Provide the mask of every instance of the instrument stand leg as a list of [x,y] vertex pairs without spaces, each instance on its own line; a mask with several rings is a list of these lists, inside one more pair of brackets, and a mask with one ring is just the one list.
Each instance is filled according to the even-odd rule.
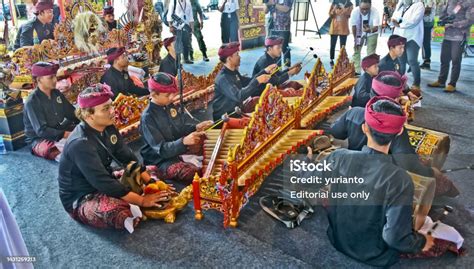
[[313,7],[311,1],[309,3],[313,16],[313,18],[315,22],[317,34],[318,34],[320,39],[321,39],[321,36],[320,29],[317,22]]
[[[321,35],[320,30],[312,4],[310,0],[305,1],[301,0],[301,2],[296,2],[296,13],[294,13],[294,16],[298,16],[300,9],[300,4],[306,4],[304,8],[311,9],[312,16],[316,26],[316,30],[310,30],[306,29],[306,22],[310,19],[305,17],[303,28],[302,30],[298,29],[298,23],[300,18],[297,18],[296,21],[295,36],[297,36],[298,31],[302,31],[304,36],[306,32],[313,32],[318,34],[319,38],[321,38]],[[305,11],[309,12],[308,10]]]

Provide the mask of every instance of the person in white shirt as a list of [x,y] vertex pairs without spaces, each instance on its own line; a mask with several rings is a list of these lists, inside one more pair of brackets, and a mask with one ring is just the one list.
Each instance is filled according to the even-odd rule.
[[222,14],[221,19],[221,38],[223,45],[231,42],[239,42],[238,34],[239,24],[237,12],[239,8],[238,0],[220,0],[219,10]]
[[372,6],[371,0],[361,0],[360,5],[352,11],[350,19],[350,23],[355,42],[354,47],[353,61],[355,66],[356,73],[360,74],[361,70],[361,51],[363,46],[367,46],[367,55],[371,55],[376,53],[377,42],[378,38],[378,34],[380,22],[379,14],[377,10]]
[[[194,22],[192,10],[192,6],[190,0],[170,0],[168,12],[168,21],[170,26],[170,30],[173,35],[176,35],[176,26],[182,30],[182,34],[181,39],[183,48],[182,51],[184,59],[184,63],[189,64],[194,64],[190,59],[191,43],[191,34],[194,28]],[[172,16],[173,13],[177,15],[184,23],[184,25],[173,25],[173,21]]]
[[406,63],[410,66],[411,71],[413,75],[413,82],[411,90],[420,91],[420,83],[421,79],[420,74],[420,68],[418,58],[419,51],[423,44],[423,38],[424,32],[423,19],[425,11],[423,0],[401,0],[397,5],[391,19],[391,22],[395,28],[393,33],[406,38],[407,40],[404,53],[400,59],[401,64],[400,69],[401,73],[404,74],[406,70]]

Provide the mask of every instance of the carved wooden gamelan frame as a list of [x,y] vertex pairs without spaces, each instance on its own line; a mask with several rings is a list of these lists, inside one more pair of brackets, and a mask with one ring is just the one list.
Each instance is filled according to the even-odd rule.
[[229,149],[227,161],[222,165],[221,172],[218,176],[212,175],[208,178],[202,178],[196,175],[193,182],[193,195],[197,220],[202,218],[202,209],[216,209],[224,214],[224,226],[236,227],[240,211],[245,205],[250,197],[257,192],[266,176],[268,176],[274,168],[282,163],[286,156],[295,151],[300,146],[323,132],[318,130],[298,130],[304,134],[293,140],[292,145],[286,151],[270,159],[261,170],[249,174],[249,169],[254,165],[280,140],[291,136],[292,132],[299,129],[299,122],[297,110],[291,106],[285,101],[277,88],[267,85],[259,100],[254,112],[251,117],[249,125],[243,131],[243,136],[240,143],[234,145]]
[[[214,85],[215,79],[220,71],[223,67],[223,63],[220,61],[208,75],[197,76],[182,69],[183,89],[184,91],[183,96],[183,100],[185,104],[186,109],[190,111],[206,108],[214,96]],[[174,103],[179,106],[179,100]]]
[[347,54],[345,46],[344,45],[341,49],[333,69],[329,76],[330,87],[333,91],[333,94],[338,95],[344,95],[348,94],[358,80],[354,78],[355,74],[355,70],[354,63],[350,61],[350,60]]

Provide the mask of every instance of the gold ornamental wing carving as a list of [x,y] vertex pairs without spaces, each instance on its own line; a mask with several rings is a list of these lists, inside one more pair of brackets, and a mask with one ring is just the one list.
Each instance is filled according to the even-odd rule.
[[251,39],[259,36],[262,32],[262,28],[260,27],[254,27],[249,29],[245,29],[241,32],[243,32],[244,39]]

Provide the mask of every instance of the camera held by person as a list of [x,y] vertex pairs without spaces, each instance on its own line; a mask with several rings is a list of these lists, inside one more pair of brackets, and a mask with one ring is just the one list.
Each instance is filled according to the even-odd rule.
[[448,24],[453,24],[454,21],[456,17],[455,15],[451,15],[446,17],[440,18],[440,20],[438,22],[438,26],[446,26]]

